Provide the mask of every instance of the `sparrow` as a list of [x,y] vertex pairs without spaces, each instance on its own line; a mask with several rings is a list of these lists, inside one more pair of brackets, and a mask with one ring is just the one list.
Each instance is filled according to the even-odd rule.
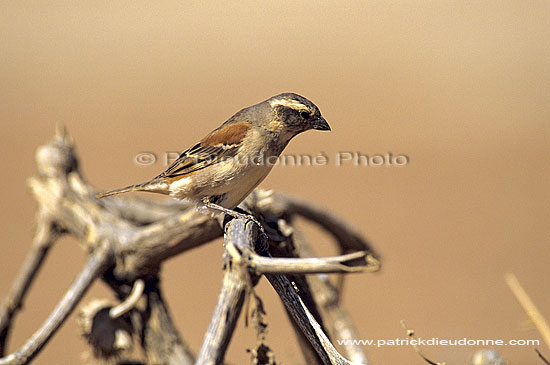
[[304,97],[294,93],[284,93],[272,97],[255,105],[240,110],[219,127],[208,134],[198,143],[186,150],[163,172],[149,181],[97,194],[96,198],[101,198],[127,192],[138,191],[154,192],[197,203],[198,208],[208,208],[234,215],[234,208],[247,197],[252,190],[262,182],[271,170],[278,157],[293,137],[310,129],[330,131],[330,127],[321,114],[317,106]]

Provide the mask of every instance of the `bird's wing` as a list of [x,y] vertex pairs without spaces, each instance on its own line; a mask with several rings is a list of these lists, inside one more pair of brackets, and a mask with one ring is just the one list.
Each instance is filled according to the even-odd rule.
[[156,178],[171,179],[179,179],[185,176],[202,169],[220,162],[228,158],[234,157],[241,146],[241,143],[250,126],[242,122],[237,124],[223,125],[219,128],[213,131],[197,144],[184,152],[161,174]]
[[229,158],[234,156],[238,149],[237,145],[226,148],[223,146],[203,146],[200,143],[185,151],[170,165],[166,171],[159,175],[159,178],[165,178],[169,179],[174,178],[179,178],[217,163],[221,161],[225,158]]

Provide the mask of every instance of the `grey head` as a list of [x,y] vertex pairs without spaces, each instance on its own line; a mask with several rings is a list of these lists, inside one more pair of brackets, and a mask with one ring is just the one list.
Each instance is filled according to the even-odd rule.
[[271,108],[278,119],[284,123],[288,129],[299,133],[311,129],[330,131],[330,127],[322,115],[318,107],[312,102],[303,96],[293,93],[283,93],[270,98],[265,101]]
[[311,129],[326,131],[330,131],[331,128],[321,114],[318,107],[312,102],[304,97],[294,93],[283,93],[272,97],[260,103],[241,110],[229,119],[227,123],[238,123],[246,120],[257,126],[291,135],[295,135]]

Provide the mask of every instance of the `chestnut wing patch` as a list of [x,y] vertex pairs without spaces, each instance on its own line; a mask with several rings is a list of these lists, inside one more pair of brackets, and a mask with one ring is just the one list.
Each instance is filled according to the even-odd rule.
[[211,146],[222,144],[226,145],[239,144],[243,140],[247,133],[250,128],[250,125],[246,123],[235,123],[237,124],[223,125],[217,129],[212,132],[201,140],[201,144],[206,145],[213,145]]
[[222,161],[227,158],[235,156],[240,147],[240,143],[248,131],[249,126],[245,124],[235,124],[237,125],[222,126],[211,133],[207,136],[199,143],[182,153],[158,178],[172,179],[176,180],[184,177],[192,173]]

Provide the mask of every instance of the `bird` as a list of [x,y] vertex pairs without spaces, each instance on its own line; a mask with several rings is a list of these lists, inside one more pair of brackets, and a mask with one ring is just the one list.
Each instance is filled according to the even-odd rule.
[[310,130],[331,131],[330,127],[315,104],[306,98],[295,93],[282,93],[239,111],[193,146],[183,152],[165,171],[148,181],[96,194],[97,199],[128,192],[141,191],[159,193],[196,203],[199,210],[207,210],[227,213],[235,217],[241,215],[234,210],[268,175],[279,156],[292,138],[301,133]]

